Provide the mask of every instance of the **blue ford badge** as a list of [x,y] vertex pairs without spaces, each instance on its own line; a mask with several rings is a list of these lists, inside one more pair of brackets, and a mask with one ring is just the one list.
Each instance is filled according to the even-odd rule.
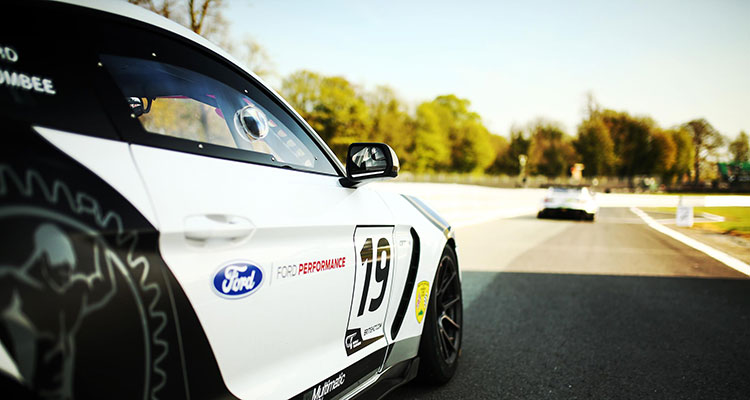
[[213,280],[213,288],[220,296],[234,299],[248,296],[258,290],[261,286],[263,282],[263,272],[261,268],[253,264],[245,262],[234,262],[221,267],[216,273]]

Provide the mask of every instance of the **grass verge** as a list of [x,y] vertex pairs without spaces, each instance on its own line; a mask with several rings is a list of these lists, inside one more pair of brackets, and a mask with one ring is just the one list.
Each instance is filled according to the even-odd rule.
[[[703,222],[695,223],[694,227],[711,231],[750,237],[750,207],[694,207],[694,216],[699,216],[703,213],[708,213],[724,217],[725,221],[721,222]],[[673,207],[669,208],[648,208],[644,210],[650,211],[676,213],[676,208]]]

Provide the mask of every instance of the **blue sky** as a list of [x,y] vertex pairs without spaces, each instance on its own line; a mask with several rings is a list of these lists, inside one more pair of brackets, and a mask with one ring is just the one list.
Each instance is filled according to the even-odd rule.
[[591,91],[603,106],[636,114],[649,114],[664,128],[703,116],[725,135],[733,138],[742,130],[750,130],[750,1],[497,1],[332,1],[229,1],[225,15],[231,23],[231,32],[237,41],[248,34],[266,48],[280,77],[303,68],[329,75],[340,75],[367,89],[382,84],[392,87],[411,106],[449,92],[469,100],[493,133],[507,135],[512,124],[524,124],[539,116],[560,122],[572,136],[583,115],[586,91]]

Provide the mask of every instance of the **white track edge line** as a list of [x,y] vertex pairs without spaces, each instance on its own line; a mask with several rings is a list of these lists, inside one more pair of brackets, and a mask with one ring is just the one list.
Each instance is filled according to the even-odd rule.
[[723,252],[698,241],[672,229],[666,227],[656,221],[641,210],[632,206],[629,210],[638,216],[650,227],[660,232],[697,250],[702,252],[720,262],[746,275],[750,276],[750,265]]

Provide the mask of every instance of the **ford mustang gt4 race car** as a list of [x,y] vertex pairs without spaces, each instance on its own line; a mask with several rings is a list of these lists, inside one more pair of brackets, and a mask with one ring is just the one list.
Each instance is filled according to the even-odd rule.
[[0,154],[0,398],[246,399],[299,399],[378,398],[415,376],[436,384],[447,382],[456,370],[462,339],[461,279],[453,233],[446,222],[417,198],[373,191],[365,183],[395,177],[400,163],[389,146],[378,143],[353,143],[343,166],[312,128],[280,97],[218,47],[176,24],[127,2],[5,2],[6,23],[0,25],[0,121],[5,139]]

